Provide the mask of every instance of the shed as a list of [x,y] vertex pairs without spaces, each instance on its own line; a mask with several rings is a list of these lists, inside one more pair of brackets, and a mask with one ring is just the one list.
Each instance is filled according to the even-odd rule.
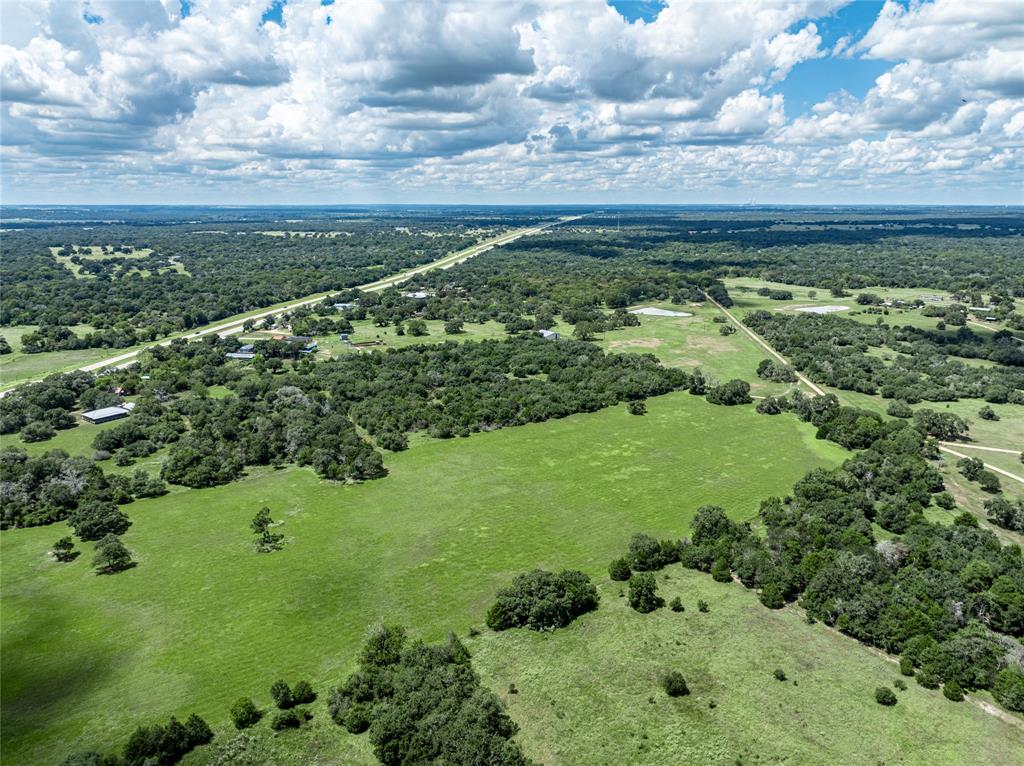
[[256,355],[252,352],[230,352],[225,355],[227,359],[244,360],[250,360],[254,359]]
[[122,406],[112,406],[84,412],[82,415],[84,421],[94,424],[99,424],[123,418],[131,414],[134,404],[130,402],[131,406],[126,405]]
[[239,347],[237,351],[240,353],[254,353],[254,344],[250,343],[249,344],[245,344]]
[[557,332],[546,329],[539,330],[540,337],[547,340],[559,340],[561,335]]

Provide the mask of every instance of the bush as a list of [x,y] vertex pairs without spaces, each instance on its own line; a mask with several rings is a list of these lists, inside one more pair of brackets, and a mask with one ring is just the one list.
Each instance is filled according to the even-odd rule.
[[894,681],[893,685],[896,689],[900,691],[904,691],[908,688],[906,682],[899,678]]
[[632,573],[629,562],[626,557],[621,557],[612,561],[609,567],[609,575],[611,580],[621,582],[628,581]]
[[275,731],[281,731],[287,729],[300,727],[303,721],[302,717],[296,710],[285,710],[276,714],[271,722],[271,728]]
[[783,682],[787,679],[785,672],[781,669],[776,669],[773,673],[773,677],[778,681]]
[[301,680],[295,684],[292,690],[292,694],[293,700],[295,705],[306,704],[315,701],[317,695],[308,681]]
[[648,535],[637,533],[629,540],[628,561],[631,568],[636,571],[651,571],[660,569],[669,564],[678,562],[680,555],[679,545],[669,540],[659,541]]
[[230,715],[233,723],[236,729],[241,730],[255,725],[261,719],[262,714],[250,698],[241,698],[233,704],[230,710]]
[[709,605],[705,600],[701,599],[702,600],[698,600],[698,608],[699,612],[705,613],[709,612]]
[[996,673],[992,691],[993,696],[1000,705],[1009,710],[1017,712],[1024,712],[1024,675],[1019,667],[1011,665]]
[[878,687],[875,691],[875,699],[878,704],[885,706],[893,706],[897,704],[897,698],[895,693],[889,687]]
[[923,669],[914,677],[918,684],[924,688],[935,689],[939,687],[939,679],[935,674],[927,670]]
[[1000,418],[990,405],[985,405],[979,410],[978,414],[981,419],[991,421],[998,421]]
[[714,580],[718,582],[727,583],[732,581],[732,572],[727,560],[723,558],[719,558],[713,563],[711,570],[711,574]]
[[889,416],[899,418],[907,419],[913,417],[913,410],[905,401],[899,400],[894,400],[889,403],[886,411]]
[[674,612],[680,613],[686,611],[680,597],[677,596],[672,599],[670,603],[670,609]]
[[69,562],[74,560],[80,553],[74,550],[74,544],[71,537],[67,536],[60,539],[54,543],[52,551],[55,559],[60,562]]
[[540,570],[535,570],[530,573],[519,575],[510,587],[498,591],[497,600],[488,611],[486,618],[487,626],[496,631],[525,626],[535,630],[550,630],[566,626],[578,616],[597,608],[599,599],[597,591],[586,574],[578,571],[564,570],[557,574]]
[[642,613],[649,613],[664,605],[663,599],[657,595],[657,586],[653,574],[647,572],[635,573],[630,579],[628,598],[630,606],[636,611]]
[[270,694],[275,704],[278,708],[283,710],[293,707],[295,702],[292,692],[288,684],[284,680],[280,680],[275,681],[270,690]]
[[915,672],[914,664],[910,658],[905,656],[900,658],[899,664],[900,672],[905,676],[911,677],[914,676]]
[[963,690],[959,683],[955,680],[948,680],[943,686],[943,695],[948,699],[952,701],[962,701],[964,698]]
[[953,510],[956,506],[956,502],[952,495],[948,492],[942,491],[932,497],[937,507],[947,510]]
[[785,600],[783,592],[780,586],[773,582],[768,582],[763,587],[759,595],[759,599],[764,606],[771,609],[779,609],[785,606]]
[[677,671],[671,671],[663,675],[661,680],[661,684],[668,696],[673,697],[685,696],[689,694],[689,690],[685,680],[681,673]]
[[983,470],[978,477],[977,481],[983,491],[993,494],[999,493],[1001,489],[1001,484],[997,475],[989,470]]
[[627,407],[629,414],[639,416],[645,415],[647,411],[646,405],[643,400],[633,400],[635,401],[630,401]]

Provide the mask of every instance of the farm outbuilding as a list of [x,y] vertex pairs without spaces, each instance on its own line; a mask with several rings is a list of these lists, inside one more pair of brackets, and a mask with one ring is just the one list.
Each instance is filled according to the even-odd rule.
[[127,417],[131,412],[134,407],[134,403],[125,403],[125,405],[105,407],[94,410],[83,412],[82,417],[84,421],[94,424],[100,424]]
[[545,329],[539,330],[539,334],[543,339],[550,340],[556,340],[560,339],[560,334],[557,332]]

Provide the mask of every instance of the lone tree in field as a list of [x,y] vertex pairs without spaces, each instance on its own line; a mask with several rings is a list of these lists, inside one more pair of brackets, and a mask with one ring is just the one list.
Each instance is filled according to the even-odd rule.
[[270,527],[274,523],[270,515],[270,511],[268,507],[262,507],[250,523],[256,537],[255,545],[258,552],[267,552],[278,550],[282,547],[283,534],[270,532]]
[[108,534],[96,544],[96,553],[91,563],[99,574],[111,574],[125,570],[134,566],[134,562],[129,551],[115,534]]
[[897,698],[895,692],[891,689],[887,687],[878,687],[875,691],[875,698],[877,703],[884,706],[894,706],[897,702]]
[[635,610],[641,613],[649,613],[663,606],[664,600],[657,593],[657,588],[654,575],[649,572],[641,572],[633,575],[629,581],[629,591],[628,598],[630,606]]
[[446,320],[444,327],[444,332],[447,334],[459,334],[464,332],[464,320],[457,318]]
[[671,671],[662,676],[661,684],[666,693],[671,697],[687,696],[690,692],[683,676],[679,671]]
[[627,406],[628,412],[633,415],[641,416],[646,414],[647,410],[645,402],[642,400],[633,400]]
[[52,552],[55,559],[60,562],[69,562],[78,557],[79,552],[74,550],[74,543],[69,535],[58,540],[53,546]]

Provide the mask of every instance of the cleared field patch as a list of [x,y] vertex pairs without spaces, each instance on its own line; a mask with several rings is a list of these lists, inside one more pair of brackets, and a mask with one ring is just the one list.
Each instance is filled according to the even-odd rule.
[[[714,318],[723,316],[717,308],[710,304],[694,304],[685,308],[692,316],[682,317],[647,315],[641,317],[641,326],[629,327],[601,334],[596,342],[609,352],[653,353],[664,365],[690,369],[699,367],[706,376],[717,382],[724,382],[736,378],[748,381],[755,395],[780,394],[790,390],[792,386],[760,380],[756,376],[757,365],[769,355],[744,333],[738,331],[729,335],[721,335],[721,328],[726,325],[716,322]],[[679,308],[665,303],[660,308],[676,312]]]
[[[0,387],[7,388],[22,382],[42,378],[51,373],[71,370],[83,365],[106,358],[111,355],[111,349],[100,348],[25,354],[21,349],[21,340],[24,335],[39,330],[36,325],[19,325],[15,326],[0,327],[0,335],[6,339],[12,348],[12,353],[0,356]],[[81,335],[94,330],[90,325],[75,325],[70,328],[77,334]]]
[[[243,481],[213,489],[182,491],[125,507],[134,523],[123,538],[140,566],[115,576],[99,578],[90,571],[91,544],[74,564],[56,564],[45,551],[68,530],[64,525],[9,531],[0,534],[5,682],[2,689],[3,761],[21,764],[56,764],[70,750],[122,741],[136,725],[196,711],[225,733],[228,707],[239,696],[252,695],[264,706],[275,678],[307,678],[322,690],[349,671],[368,625],[381,620],[400,621],[428,640],[480,624],[495,591],[516,573],[536,567],[576,567],[600,577],[633,530],[665,536],[684,533],[696,508],[703,503],[721,503],[736,518],[752,518],[762,497],[784,493],[811,467],[836,464],[849,453],[813,437],[813,429],[791,418],[758,416],[751,407],[716,407],[685,393],[650,399],[646,417],[629,416],[623,407],[449,441],[430,440],[386,459],[392,474],[379,481],[347,486],[321,481],[309,470],[254,471]],[[287,540],[284,550],[267,556],[253,553],[249,521],[262,505],[269,506]]]
[[[808,625],[797,607],[774,611],[761,607],[753,592],[674,565],[658,575],[659,593],[668,600],[678,594],[687,610],[680,614],[665,608],[648,615],[637,614],[618,596],[621,586],[602,578],[600,608],[551,635],[522,630],[485,634],[468,642],[477,670],[505,701],[511,715],[522,727],[519,738],[529,756],[549,766],[635,764],[643,765],[768,763],[777,764],[1019,764],[1024,757],[1024,729],[988,714],[969,702],[952,703],[912,682],[893,708],[882,707],[873,700],[876,686],[890,686],[899,676],[898,668],[878,653],[820,625]],[[659,676],[672,669],[684,674],[690,695],[671,699],[659,687]],[[697,599],[708,601],[710,612],[697,611]],[[783,670],[788,680],[780,682],[772,676],[775,669]],[[518,693],[506,693],[512,683]]]
[[50,251],[56,260],[78,278],[83,279],[92,279],[93,275],[82,273],[80,265],[72,260],[76,255],[79,259],[99,261],[108,260],[117,258],[136,259],[145,258],[153,252],[151,248],[135,248],[131,246],[127,247],[128,252],[111,251],[105,246],[85,246],[73,245],[74,255],[60,254],[65,251],[63,247],[49,247]]

